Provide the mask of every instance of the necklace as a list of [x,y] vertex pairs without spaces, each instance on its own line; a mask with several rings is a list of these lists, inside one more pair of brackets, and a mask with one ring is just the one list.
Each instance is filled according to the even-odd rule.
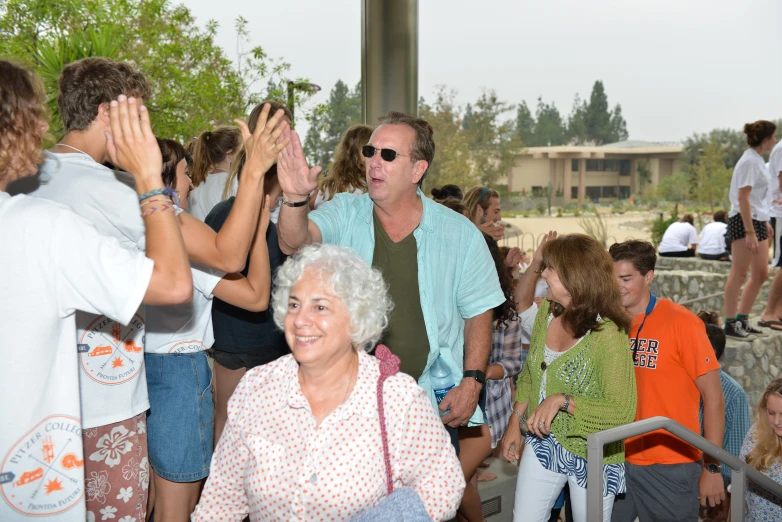
[[[341,404],[336,407],[339,408],[344,405],[348,398],[351,387],[353,380],[353,369],[354,363],[358,358],[358,354],[354,353],[354,357],[351,359],[350,368],[350,376],[346,390],[345,395]],[[314,484],[318,481],[317,471],[313,471],[313,473],[310,478],[310,483]],[[317,465],[319,464],[321,455],[319,455],[317,461],[313,462],[315,469],[317,469]]]
[[67,147],[87,156],[91,158],[92,160],[92,157],[87,153],[77,148],[67,144],[61,142],[54,145],[56,146],[60,146]]

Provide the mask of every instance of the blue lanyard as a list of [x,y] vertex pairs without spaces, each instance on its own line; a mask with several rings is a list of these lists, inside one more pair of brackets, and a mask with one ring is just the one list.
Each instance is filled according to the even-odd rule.
[[652,312],[655,306],[657,298],[654,294],[650,293],[650,300],[647,306],[644,317],[639,328],[635,337],[635,342],[633,348],[633,361],[635,364],[638,348],[638,343],[640,334],[645,324],[645,322],[648,317]]

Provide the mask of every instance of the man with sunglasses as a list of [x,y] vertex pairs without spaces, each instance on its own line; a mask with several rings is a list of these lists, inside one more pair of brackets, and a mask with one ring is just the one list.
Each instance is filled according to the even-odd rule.
[[365,158],[368,192],[358,197],[341,193],[308,215],[307,203],[317,187],[318,167],[309,169],[296,132],[290,130],[291,142],[279,155],[278,178],[284,194],[278,225],[280,248],[287,254],[292,254],[303,245],[321,242],[352,247],[360,257],[382,272],[395,306],[382,340],[401,358],[401,371],[414,377],[428,393],[433,406],[437,406],[428,372],[439,356],[448,364],[457,385],[440,401],[439,408],[458,452],[458,426],[483,424],[483,414],[477,406],[491,345],[492,309],[505,301],[492,259],[481,233],[468,219],[424,197],[420,185],[434,158],[435,147],[432,128],[426,121],[405,114],[393,112],[383,117],[362,151]]
[[[702,322],[696,315],[683,307],[651,293],[656,257],[654,246],[644,241],[631,240],[612,245],[608,252],[612,255],[623,307],[633,318],[630,334],[630,348],[633,354],[638,400],[635,421],[658,416],[667,417],[700,434],[699,411],[701,398],[703,402],[703,436],[719,447],[722,443],[725,424],[725,408],[718,363]],[[667,432],[658,431],[625,440],[627,494],[618,496],[612,514],[612,522],[682,521],[698,521],[699,505],[717,505],[726,499],[719,463]]]

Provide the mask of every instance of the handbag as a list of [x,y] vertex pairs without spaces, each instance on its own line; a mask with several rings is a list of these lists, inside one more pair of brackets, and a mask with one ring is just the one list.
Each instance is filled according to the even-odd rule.
[[386,345],[379,344],[375,351],[375,356],[379,361],[380,374],[377,386],[377,403],[385,468],[387,487],[387,494],[390,495],[394,490],[392,472],[386,427],[383,399],[383,387],[385,380],[389,377],[398,373],[401,361],[398,356],[394,355]]

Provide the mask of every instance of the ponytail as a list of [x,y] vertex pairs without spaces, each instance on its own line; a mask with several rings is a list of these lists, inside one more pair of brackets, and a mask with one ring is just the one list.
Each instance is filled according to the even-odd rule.
[[195,141],[193,152],[193,167],[191,170],[191,175],[194,187],[198,186],[205,181],[211,170],[215,165],[223,161],[229,153],[236,152],[241,144],[241,133],[237,127],[219,127],[213,131],[204,131]]

